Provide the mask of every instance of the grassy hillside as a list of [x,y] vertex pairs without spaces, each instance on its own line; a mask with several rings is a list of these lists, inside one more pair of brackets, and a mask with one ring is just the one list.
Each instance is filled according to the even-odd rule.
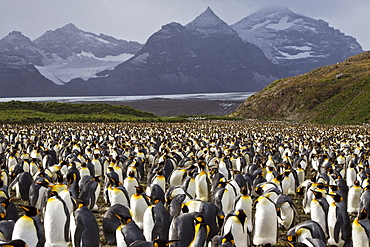
[[370,51],[349,58],[338,64],[322,67],[301,75],[275,81],[270,85],[249,98],[242,104],[237,109],[231,116],[249,118],[275,120],[282,120],[326,124],[357,124],[370,123]]
[[103,104],[102,103],[86,104],[59,103],[51,102],[43,103],[31,102],[9,101],[11,102],[0,103],[0,123],[22,123],[26,124],[31,123],[54,122],[142,122],[175,121],[181,121],[181,118],[171,118],[159,117],[151,113],[140,111],[128,106]]

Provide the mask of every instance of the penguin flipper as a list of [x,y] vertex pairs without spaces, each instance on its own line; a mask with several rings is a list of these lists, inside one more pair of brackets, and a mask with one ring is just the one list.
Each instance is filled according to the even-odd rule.
[[334,227],[334,240],[338,243],[339,241],[339,237],[340,231],[342,227],[343,223],[343,221],[342,217],[338,217]]
[[76,225],[76,230],[74,236],[72,236],[74,239],[75,247],[81,247],[81,246],[82,235],[84,230],[84,225],[82,221],[77,219],[75,220],[77,220]]

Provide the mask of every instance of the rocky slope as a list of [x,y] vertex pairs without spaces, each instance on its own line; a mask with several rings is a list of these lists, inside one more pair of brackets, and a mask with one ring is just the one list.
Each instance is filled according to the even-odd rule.
[[210,92],[257,91],[268,85],[273,80],[280,77],[280,73],[276,68],[265,56],[259,48],[252,44],[243,42],[236,32],[217,16],[209,7],[207,10],[186,26],[176,23],[171,23],[163,26],[162,29],[152,35],[142,49],[132,58],[116,67],[114,70],[99,74],[100,78],[90,80],[89,83],[104,84],[104,88],[113,87],[117,93],[148,94]]
[[330,124],[361,124],[370,122],[370,51],[349,58],[342,62],[333,65],[321,67],[301,75],[275,81],[266,88],[250,97],[242,104],[237,109],[237,111],[230,115],[247,118],[285,120],[301,122],[321,123]]

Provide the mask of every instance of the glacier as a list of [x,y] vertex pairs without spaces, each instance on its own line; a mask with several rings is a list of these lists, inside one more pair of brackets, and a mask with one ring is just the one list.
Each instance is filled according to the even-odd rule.
[[50,80],[54,83],[58,85],[64,85],[74,79],[79,78],[85,81],[91,78],[96,78],[98,73],[105,70],[112,70],[119,64],[126,61],[135,55],[131,54],[123,53],[116,56],[109,55],[105,57],[100,58],[95,56],[90,52],[80,52],[82,53],[72,55],[65,60],[61,59],[55,59],[51,62],[43,62],[48,65],[42,66],[35,66],[38,71],[46,78]]

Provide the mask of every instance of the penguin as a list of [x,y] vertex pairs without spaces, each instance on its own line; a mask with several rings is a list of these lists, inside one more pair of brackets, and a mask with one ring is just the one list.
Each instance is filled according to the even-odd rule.
[[44,214],[44,224],[45,238],[46,242],[45,243],[45,247],[68,247],[69,243],[70,217],[70,213],[64,200],[63,201],[56,191],[50,191],[50,197],[47,201]]
[[204,221],[203,216],[201,213],[197,212],[193,212],[191,213],[187,213],[180,215],[173,219],[170,226],[169,235],[169,239],[174,240],[179,240],[174,244],[169,245],[172,247],[176,246],[177,247],[187,247],[191,244],[194,239],[194,238],[196,231],[195,226],[199,223],[197,222],[202,222]]
[[368,218],[368,212],[364,209],[362,209],[354,220],[352,224],[352,229],[351,233],[352,237],[353,247],[368,246],[369,246],[370,242],[370,221]]
[[123,187],[122,183],[118,181],[115,181],[111,178],[110,178],[112,183],[109,185],[108,190],[108,194],[110,205],[111,206],[116,204],[120,204],[130,207],[130,203],[129,205],[130,199],[128,193],[125,187]]
[[50,184],[49,180],[43,177],[40,177],[35,179],[35,180],[31,185],[29,189],[29,205],[34,206],[40,210],[44,208],[47,198],[47,194],[49,190],[49,184]]
[[148,206],[152,205],[151,204],[149,197],[145,194],[142,186],[136,186],[136,193],[131,196],[130,201],[130,208],[132,212],[132,218],[140,229],[143,229],[143,217],[144,213]]
[[150,184],[158,184],[162,189],[164,192],[166,189],[166,179],[163,174],[163,169],[160,169],[155,171],[155,175],[152,178]]
[[13,229],[12,240],[21,239],[26,242],[27,245],[30,246],[40,247],[44,246],[45,241],[45,237],[41,221],[39,214],[38,216],[39,211],[36,207],[24,205],[20,207],[25,211],[25,215],[19,218],[15,224]]
[[139,240],[145,241],[145,238],[141,230],[132,218],[121,215],[116,214],[116,217],[120,220],[121,224],[116,230],[117,247],[123,247],[130,246],[134,241]]
[[108,244],[112,245],[116,244],[116,232],[117,228],[121,225],[121,220],[115,215],[119,215],[123,218],[130,218],[132,214],[129,208],[123,205],[119,204],[116,204],[108,208],[103,217],[102,226],[103,230],[103,234],[107,243]]
[[153,198],[152,205],[148,206],[144,213],[143,218],[143,233],[146,241],[152,241],[156,239],[168,240],[168,234],[171,220],[171,216],[165,208],[162,202],[158,198]]
[[219,185],[217,189],[216,189],[212,198],[213,203],[221,209],[224,213],[225,214],[229,213],[232,209],[232,200],[230,200],[230,194],[229,190],[225,188],[227,183],[228,182],[220,181],[219,180]]
[[244,211],[245,210],[240,209],[239,210],[230,212],[225,218],[225,222],[223,228],[223,232],[222,234],[223,236],[229,233],[231,233],[234,239],[234,242],[235,246],[250,246],[250,233],[247,226],[246,221],[247,216]]
[[91,211],[88,209],[87,205],[84,201],[80,201],[76,210],[71,214],[70,229],[71,238],[72,246],[75,247],[79,246],[82,247],[99,247],[100,240],[99,233],[99,228],[95,218]]
[[204,201],[208,201],[210,196],[210,182],[207,175],[205,171],[205,167],[206,165],[204,162],[199,164],[200,171],[199,174],[197,174],[195,178],[196,198],[197,199]]
[[199,206],[198,211],[203,215],[205,224],[206,224],[210,227],[207,239],[207,241],[209,241],[215,236],[219,233],[219,229],[221,229],[223,225],[225,216],[221,209],[214,204],[215,203],[207,202],[202,202]]
[[350,213],[355,213],[359,212],[360,200],[361,195],[362,191],[362,187],[360,186],[360,182],[357,180],[355,180],[353,185],[349,188],[348,192],[347,205],[347,212]]
[[310,208],[311,208],[311,212],[310,214],[311,220],[316,221],[321,227],[324,232],[326,237],[328,236],[327,213],[328,214],[329,205],[322,192],[323,191],[316,190],[312,190],[314,197],[311,201]]
[[183,179],[183,181],[181,185],[186,192],[193,198],[197,197],[196,196],[196,187],[195,178],[196,172],[195,174],[195,169],[192,169],[187,172],[187,176]]
[[169,177],[169,186],[171,187],[180,185],[184,182],[183,181],[187,174],[188,168],[182,167],[184,166],[180,166],[173,170]]
[[324,232],[321,226],[315,221],[310,220],[306,220],[291,227],[286,234],[288,241],[293,241],[294,239],[299,242],[301,242],[306,238],[320,239],[321,240],[325,242],[326,242],[326,237]]
[[[370,212],[370,185],[366,185],[368,186],[364,187],[362,192],[360,196],[359,210],[365,209],[368,212]],[[369,215],[368,218],[370,217]]]
[[18,174],[9,186],[10,189],[12,190],[16,190],[16,196],[17,198],[21,198],[22,200],[27,201],[29,200],[29,189],[33,181],[32,176],[27,172],[22,172]]
[[129,172],[127,177],[124,179],[123,184],[123,185],[126,189],[128,193],[129,198],[131,198],[132,195],[136,193],[136,191],[135,187],[140,185],[139,184],[139,183],[136,177],[135,178],[135,174],[132,170],[131,172]]
[[11,220],[7,220],[1,219],[0,222],[0,244],[3,240],[3,242],[11,241],[12,237],[12,233],[14,228],[15,222],[16,221]]
[[99,178],[97,177],[92,177],[84,186],[80,193],[79,198],[80,199],[84,201],[90,210],[97,211],[98,209],[97,201],[100,193],[100,187]]
[[241,209],[246,213],[247,218],[247,222],[246,222],[248,229],[249,232],[251,233],[253,229],[253,223],[252,221],[253,217],[252,213],[253,203],[252,199],[248,192],[248,190],[246,187],[242,187],[240,190],[240,195],[236,197],[233,203],[234,205],[233,209],[237,212],[240,208]]
[[348,214],[347,215],[346,203],[343,197],[338,193],[333,194],[331,193],[327,194],[334,199],[334,202],[330,203],[327,216],[328,230],[329,235],[328,244],[337,246],[341,247],[350,243],[351,226]]
[[174,197],[172,198],[173,197],[166,198],[166,203],[168,208],[168,212],[170,213],[171,218],[174,218],[181,214],[182,205],[185,200],[186,196],[185,194],[179,194]]
[[267,244],[276,245],[277,240],[278,226],[277,214],[275,204],[272,200],[268,198],[263,196],[259,196],[256,201],[254,221],[253,234],[253,245],[263,245]]
[[278,219],[278,223],[284,227],[285,229],[289,229],[292,226],[295,216],[297,213],[295,206],[290,196],[284,195],[285,194],[280,194],[277,198],[275,204],[277,212]]
[[197,217],[195,220],[194,232],[194,236],[193,239],[189,245],[189,247],[196,247],[201,246],[205,247],[207,243],[207,240],[210,229],[208,225],[204,222],[204,218],[202,217]]
[[3,220],[12,220],[15,222],[19,219],[18,211],[15,205],[12,201],[13,197],[8,198],[2,197],[0,197],[0,208],[3,214],[5,214],[3,217],[0,212],[0,223],[2,219]]

